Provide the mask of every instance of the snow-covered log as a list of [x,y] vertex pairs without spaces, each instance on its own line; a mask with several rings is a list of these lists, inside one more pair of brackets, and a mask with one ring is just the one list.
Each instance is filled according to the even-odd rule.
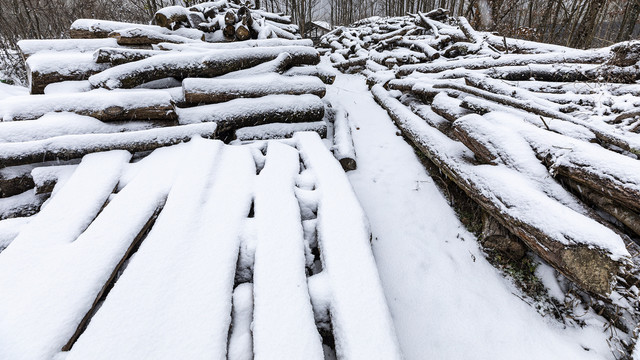
[[321,99],[314,95],[307,94],[303,95],[271,95],[259,98],[251,99],[238,98],[225,103],[206,105],[188,108],[178,109],[179,123],[184,124],[190,124],[204,122],[213,122],[218,124],[218,133],[223,133],[244,127],[280,122],[289,123],[313,122],[322,120],[324,113],[324,105]]
[[208,138],[214,137],[216,133],[216,123],[206,123],[129,132],[112,134],[96,134],[60,136],[47,139],[27,142],[0,144],[0,163],[2,167],[56,160],[65,160],[78,158],[91,153],[120,149],[127,150],[133,153],[153,150],[157,148],[188,141],[194,136],[200,136]]
[[116,39],[108,38],[103,39],[31,39],[21,40],[16,44],[24,61],[34,54],[40,52],[91,52],[104,47],[116,48],[118,45]]
[[301,39],[293,40],[276,38],[278,39],[267,39],[249,40],[240,42],[224,43],[213,43],[201,42],[181,44],[167,43],[161,43],[154,46],[156,48],[162,50],[193,51],[220,50],[229,50],[242,48],[259,47],[299,46],[306,46],[313,47],[313,42],[309,39]]
[[300,206],[295,195],[295,181],[300,169],[300,156],[296,149],[287,145],[274,142],[268,145],[266,163],[257,180],[255,193],[255,218],[257,222],[257,246],[255,254],[254,277],[254,295],[255,303],[253,329],[255,358],[260,359],[323,359],[322,340],[315,325],[305,271],[305,256],[303,242],[303,229],[300,225]]
[[61,113],[49,113],[36,120],[13,122],[0,122],[0,143],[9,142],[23,142],[35,140],[39,140],[62,135],[101,133],[117,133],[121,132],[143,130],[165,125],[173,125],[173,122],[165,121],[134,121],[110,123],[106,123],[94,118],[70,113],[63,112]]
[[139,24],[105,20],[87,19],[78,19],[71,24],[69,34],[72,39],[84,39],[107,38],[112,32],[135,28],[168,35],[177,35],[194,40],[201,40],[203,35],[202,31],[195,29],[182,28],[174,31],[169,30],[160,26]]
[[292,123],[273,123],[241,128],[235,131],[236,140],[241,142],[246,141],[280,139],[291,138],[297,132],[316,132],[320,137],[325,138],[327,137],[327,124],[323,121],[316,121],[314,122]]
[[96,64],[91,53],[64,52],[54,53],[41,52],[33,55],[26,60],[26,66],[28,81],[28,85],[31,94],[43,94],[46,86],[52,83],[74,80],[84,80],[110,67],[110,64]]
[[[605,295],[610,293],[625,260],[629,255],[621,238],[612,231],[587,217],[568,208],[555,200],[550,198],[523,176],[512,170],[488,165],[474,165],[469,159],[473,156],[465,146],[448,138],[437,130],[431,127],[392,97],[381,86],[375,86],[372,90],[375,98],[388,112],[407,138],[432,161],[471,198],[492,215],[504,226],[521,239],[535,252],[585,290],[598,294]],[[544,221],[541,221],[541,214],[545,214]]]
[[[102,304],[92,306],[100,309],[87,325],[85,332],[77,331],[77,342],[68,344],[68,359],[114,359],[150,357],[156,359],[199,358],[226,359],[232,310],[232,296],[241,229],[251,208],[256,168],[248,148],[223,145],[220,141],[195,140],[181,149],[171,148],[159,153],[151,167],[158,167],[156,171],[142,171],[140,177],[150,182],[152,191],[162,186],[166,200],[163,209],[139,249],[126,267],[126,274],[119,278]],[[132,203],[128,211],[121,209],[117,214],[125,216],[145,204]],[[120,197],[122,192],[133,186],[131,181],[105,209],[103,213]],[[184,241],[176,241],[176,234],[183,236]],[[157,296],[163,293],[172,294],[162,299]],[[173,340],[157,342],[162,337]],[[164,166],[168,154],[171,161]],[[142,189],[140,193],[145,194],[150,190]],[[173,169],[163,171],[168,165]],[[111,235],[108,242],[114,242]]]
[[118,88],[131,88],[153,80],[170,77],[174,77],[180,79],[188,77],[213,77],[252,67],[275,58],[283,52],[289,53],[293,58],[292,63],[296,65],[316,65],[319,61],[319,54],[314,48],[294,46],[290,47],[271,47],[238,49],[225,51],[215,50],[200,54],[184,53],[170,54],[148,58],[132,63],[123,64],[104,71],[89,78],[92,85],[111,89]]
[[[639,198],[640,179],[637,175],[640,170],[640,166],[636,160],[604,150],[595,145],[564,138],[556,134],[549,134],[543,131],[510,119],[509,115],[496,113],[487,115],[491,120],[474,115],[454,122],[453,127],[455,136],[474,152],[476,157],[487,163],[502,163],[530,176],[534,176],[548,195],[577,211],[594,218],[599,217],[576,203],[572,196],[564,194],[561,186],[547,176],[549,171],[555,176],[561,178],[563,183],[571,182],[571,186],[578,193],[616,218],[635,232],[640,234],[640,219],[638,202],[629,200]],[[510,124],[515,129],[525,130],[525,137],[517,132],[503,125]],[[499,124],[490,122],[501,117]],[[543,162],[549,169],[542,167]]]
[[228,348],[227,359],[232,360],[250,360],[254,359],[253,346],[252,325],[254,304],[253,303],[253,287],[252,283],[242,283],[235,288],[233,292],[233,299],[232,322],[229,338],[229,343]]
[[7,167],[0,169],[0,198],[3,198],[17,195],[33,188],[35,184],[31,176],[31,172],[34,168],[34,166],[27,165],[23,166]]
[[281,73],[291,66],[294,58],[287,52],[281,53],[274,59],[249,68],[231,72],[217,77],[220,79],[240,79],[253,77],[259,75],[271,73]]
[[[50,163],[50,166],[36,166],[31,172],[31,176],[33,180],[35,193],[38,194],[50,193],[54,191],[55,187],[58,183],[65,183],[75,171],[78,165],[74,164],[79,160],[72,160],[74,161],[62,162],[58,162],[54,165]],[[68,165],[62,165],[66,163]]]
[[168,92],[160,90],[136,90],[128,92],[116,91],[95,90],[70,96],[66,94],[48,95],[34,95],[14,97],[0,102],[3,112],[2,121],[16,121],[37,119],[48,113],[55,112],[70,112],[95,118],[104,121],[147,120],[173,120],[177,119],[172,98]]
[[10,219],[20,217],[29,217],[39,212],[41,207],[45,201],[49,198],[50,194],[37,194],[31,189],[22,193],[4,198],[0,198],[0,220]]
[[161,9],[156,12],[154,16],[154,19],[157,25],[168,28],[172,31],[174,23],[183,22],[188,22],[188,10],[181,6],[170,6]]
[[163,33],[147,29],[135,28],[128,28],[130,29],[117,30],[110,33],[108,37],[116,38],[119,45],[140,46],[156,44],[164,42],[167,43],[192,43],[202,41],[204,41],[204,33],[200,39],[192,39],[180,35],[164,34]]
[[156,50],[136,49],[123,48],[101,47],[93,53],[95,63],[111,63],[111,65],[118,65],[130,62],[141,60],[152,56],[167,53],[165,52]]
[[283,75],[290,76],[313,76],[317,77],[322,80],[326,84],[331,85],[335,80],[337,74],[334,69],[324,67],[316,66],[299,66],[297,67],[293,67],[286,71]]
[[314,175],[317,191],[321,192],[318,201],[318,242],[322,256],[323,267],[327,273],[332,299],[330,308],[338,358],[361,359],[402,359],[392,320],[387,306],[370,245],[370,232],[366,217],[345,174],[338,161],[329,153],[320,138],[314,133],[298,133],[294,138],[305,166]]
[[596,125],[543,106],[532,102],[513,98],[509,96],[494,93],[469,86],[455,83],[437,84],[433,87],[440,88],[449,88],[460,91],[502,104],[524,110],[535,114],[565,121],[582,126],[592,131],[600,141],[617,146],[623,149],[636,154],[640,154],[640,138],[635,134],[621,134],[613,129],[608,129],[603,125]]
[[351,125],[348,112],[342,106],[337,106],[333,108],[333,115],[334,133],[332,150],[334,155],[339,161],[345,171],[355,170],[357,167],[355,148],[353,142]]
[[459,68],[472,69],[485,69],[506,66],[516,66],[536,64],[578,63],[582,64],[597,63],[602,63],[611,57],[611,52],[606,49],[588,50],[575,50],[574,52],[566,53],[534,54],[505,54],[496,59],[491,57],[460,59],[444,62],[431,63],[411,65],[403,65],[398,71],[398,75],[405,76],[415,71],[426,73],[432,73]]
[[322,98],[326,93],[325,85],[317,77],[303,76],[292,77],[275,74],[265,74],[249,78],[231,79],[208,79],[190,78],[184,79],[182,85],[186,101],[193,104],[208,103],[216,103],[228,101],[237,98],[254,98],[268,95],[283,94],[295,95],[312,94]]

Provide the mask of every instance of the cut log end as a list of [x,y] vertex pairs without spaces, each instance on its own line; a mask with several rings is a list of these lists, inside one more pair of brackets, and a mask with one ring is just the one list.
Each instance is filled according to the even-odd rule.
[[355,159],[351,158],[343,158],[339,160],[339,161],[343,169],[346,171],[356,170],[357,168],[357,164]]

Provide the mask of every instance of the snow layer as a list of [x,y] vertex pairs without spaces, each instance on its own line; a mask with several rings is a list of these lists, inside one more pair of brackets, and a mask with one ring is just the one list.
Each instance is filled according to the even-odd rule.
[[29,57],[34,54],[40,52],[86,52],[92,52],[100,48],[107,47],[116,48],[120,47],[115,38],[104,38],[102,39],[48,39],[44,40],[40,39],[36,39],[20,40],[17,44],[21,52],[25,57]]
[[100,72],[110,67],[109,63],[100,64],[95,63],[92,53],[70,52],[39,52],[28,58],[25,63],[28,69],[32,72],[36,72],[40,74],[50,74],[54,73],[67,76],[82,74],[86,74],[90,72]]
[[268,74],[263,74],[245,78],[233,79],[211,79],[189,78],[183,80],[182,87],[186,92],[208,94],[206,93],[223,94],[228,98],[258,97],[275,94],[282,94],[299,95],[308,93],[319,94],[324,94],[325,90],[325,86],[319,78],[308,76],[300,76],[292,77],[272,73]]
[[255,201],[255,218],[257,222],[257,244],[254,269],[254,300],[255,304],[253,328],[255,359],[324,359],[320,336],[316,328],[309,296],[305,271],[305,258],[300,210],[294,191],[296,177],[300,168],[298,152],[292,147],[276,142],[268,144],[266,164],[257,179]]
[[[0,108],[3,112],[3,121],[36,119],[50,112],[74,112],[84,114],[98,113],[102,112],[109,113],[112,108],[117,112],[136,109],[142,106],[148,108],[159,107],[166,108],[171,106],[172,100],[170,94],[165,91],[149,90],[134,90],[126,92],[120,91],[109,91],[98,89],[93,91],[78,93],[71,96],[67,94],[47,95],[32,95],[11,97],[0,102]],[[130,120],[126,117],[121,120]]]
[[272,114],[275,116],[284,109],[295,112],[304,112],[310,109],[325,109],[321,99],[314,95],[308,94],[303,95],[271,95],[258,98],[251,98],[247,99],[241,98],[232,100],[224,103],[177,109],[180,124],[193,124],[203,122],[211,122],[223,124],[230,120],[240,117],[254,117],[263,114]]
[[49,195],[42,194],[38,195],[31,189],[19,194],[4,198],[0,198],[0,220],[22,216],[26,216],[31,215],[37,212],[42,204],[44,203],[48,196]]
[[131,230],[129,221],[113,222],[123,216],[131,216],[125,211],[119,214],[113,214],[113,210],[125,210],[112,203],[89,228],[86,228],[94,219],[115,187],[123,167],[132,156],[123,150],[106,153],[92,154],[87,156],[66,184],[29,223],[7,249],[0,254],[0,291],[3,295],[0,299],[0,358],[11,359],[48,359],[66,343],[91,305],[101,287],[120,258],[111,246],[104,247],[106,234],[110,244],[118,244],[118,240],[130,239],[126,230]]
[[295,132],[304,131],[313,131],[319,133],[322,137],[326,136],[327,128],[325,121],[315,121],[317,122],[299,123],[277,123],[267,124],[250,127],[246,127],[236,130],[235,134],[238,141],[244,141],[262,139],[276,139],[289,138],[293,136]]
[[329,279],[332,295],[331,311],[333,330],[336,342],[336,352],[339,358],[354,359],[382,359],[389,360],[402,358],[391,319],[369,243],[370,235],[367,219],[340,164],[327,150],[321,139],[314,133],[298,133],[294,138],[297,142],[301,157],[306,167],[315,175],[319,200],[318,207],[318,239],[323,265]]
[[181,44],[165,43],[159,43],[153,47],[164,50],[185,51],[195,51],[199,49],[205,50],[210,49],[233,49],[257,47],[269,47],[292,46],[305,46],[312,47],[313,43],[311,39],[287,40],[289,39],[261,39],[257,40],[253,40],[239,41],[227,43],[210,43],[206,42],[198,43]]
[[272,60],[285,51],[294,56],[300,56],[311,57],[318,56],[318,52],[314,48],[303,46],[284,46],[278,47],[245,48],[224,50],[212,50],[202,53],[185,52],[179,53],[168,53],[164,55],[159,55],[134,62],[115,66],[90,77],[89,80],[93,86],[105,86],[109,88],[117,88],[122,86],[122,80],[132,74],[151,72],[159,68],[170,68],[179,66],[183,74],[188,74],[196,69],[202,71],[206,70],[213,75],[221,75],[227,72],[223,65],[216,69],[209,68],[214,64],[221,64],[233,62],[247,62],[249,58],[256,62],[259,58],[263,61]]
[[15,218],[0,220],[0,252],[2,252],[18,235],[23,228],[28,224],[31,219],[30,217],[19,217]]
[[102,122],[92,117],[80,115],[73,113],[49,113],[36,120],[28,121],[4,122],[0,122],[0,142],[22,142],[38,140],[65,135],[84,134],[107,133],[117,133],[127,131],[136,131],[150,129],[154,127],[153,123],[146,122],[129,122],[118,124]]
[[235,288],[233,294],[233,304],[232,323],[229,338],[229,342],[227,360],[254,360],[252,336],[253,302],[253,287],[251,283],[242,283]]
[[13,157],[19,158],[25,156],[45,155],[46,153],[75,152],[83,152],[88,150],[101,151],[120,148],[127,148],[134,144],[148,142],[158,144],[165,144],[182,141],[186,138],[198,135],[205,136],[211,136],[217,128],[217,124],[206,123],[204,124],[194,124],[176,127],[170,127],[110,134],[87,134],[59,136],[47,139],[24,142],[8,143],[0,143],[0,159],[9,159]]
[[473,158],[473,154],[461,143],[452,140],[434,128],[429,126],[420,118],[392,97],[379,85],[375,85],[371,91],[377,99],[384,102],[399,117],[405,131],[409,132],[426,148],[430,150],[429,156],[444,164],[467,181],[472,188],[483,198],[494,205],[503,215],[521,222],[546,235],[551,239],[566,245],[584,245],[591,248],[595,247],[604,250],[612,259],[617,260],[630,257],[621,238],[616,233],[592,219],[570,209],[555,200],[548,197],[535,183],[518,172],[501,166],[482,165],[474,166],[468,159]]
[[[94,317],[69,354],[66,360],[83,359],[225,359],[232,306],[232,294],[241,227],[251,205],[255,167],[249,149],[225,145],[218,141],[195,139],[184,146],[186,150],[178,154],[181,164],[178,177],[154,226]],[[140,176],[159,175],[145,170]],[[175,152],[175,148],[168,148],[166,152]]]
[[[2,100],[6,98],[14,96],[26,95],[30,92],[27,88],[19,86],[6,84],[1,82],[0,83],[0,100]],[[2,111],[1,107],[0,111]]]
[[328,87],[328,96],[350,100],[342,101],[360,130],[354,132],[354,142],[359,155],[358,169],[349,173],[350,179],[371,223],[374,253],[402,349],[407,360],[438,359],[615,359],[607,344],[608,334],[602,332],[602,323],[591,323],[583,328],[566,327],[550,318],[541,318],[535,310],[512,294],[518,291],[486,261],[473,236],[466,231],[408,144],[396,134],[398,130],[383,109],[375,104],[362,78],[348,75],[339,75],[334,86]]

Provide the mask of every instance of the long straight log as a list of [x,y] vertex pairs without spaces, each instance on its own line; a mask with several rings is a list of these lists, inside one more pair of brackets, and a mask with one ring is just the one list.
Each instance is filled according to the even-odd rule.
[[449,84],[436,84],[433,88],[449,88],[470,94],[505,105],[513,107],[542,116],[546,116],[580,125],[592,131],[600,141],[617,146],[640,156],[640,137],[627,134],[620,134],[615,132],[614,129],[609,130],[562,113],[530,102],[512,98],[508,96],[493,93],[472,87],[454,83]]
[[40,52],[92,52],[101,48],[107,47],[112,48],[117,48],[118,46],[116,39],[108,38],[104,39],[45,39],[47,40],[37,39],[21,40],[16,44],[24,61],[34,54]]
[[[475,115],[462,118],[453,123],[453,134],[463,143],[475,153],[476,157],[487,163],[502,164],[522,173],[536,182],[545,193],[573,210],[585,215],[611,228],[613,227],[592,209],[584,205],[573,195],[566,190],[555,180],[549,177],[548,169],[536,158],[536,154],[529,143],[516,132],[509,128]],[[556,178],[569,187],[583,199],[607,212],[634,232],[640,235],[640,215],[613,200],[600,192],[592,190],[593,186],[586,186],[564,176],[556,174]],[[601,187],[600,183],[595,187]]]
[[90,153],[107,151],[119,149],[128,151],[133,153],[153,150],[162,147],[188,141],[194,136],[200,136],[208,138],[214,138],[216,131],[216,124],[207,123],[163,128],[112,134],[97,134],[60,136],[42,140],[19,143],[10,143],[0,144],[0,167],[13,166],[40,162],[44,161],[65,160],[79,158]]
[[204,41],[204,33],[200,39],[196,40],[178,35],[171,35],[147,29],[133,28],[129,29],[117,30],[109,34],[109,37],[116,38],[119,45],[133,45],[137,46],[157,44],[162,42],[171,43],[190,43]]
[[333,109],[333,120],[334,128],[333,145],[332,149],[334,156],[338,160],[345,171],[355,170],[357,167],[355,147],[353,141],[351,124],[349,120],[349,114],[342,106],[338,105]]
[[253,67],[232,72],[216,77],[219,79],[242,79],[270,73],[281,73],[291,66],[294,59],[289,53],[283,52],[274,59],[260,64]]
[[306,46],[313,47],[313,42],[309,39],[296,39],[298,40],[278,39],[267,39],[249,40],[240,42],[224,43],[208,43],[204,42],[200,43],[187,43],[183,44],[165,43],[157,44],[154,48],[161,50],[194,51],[219,50],[227,50],[243,48],[262,47],[298,46]]
[[94,60],[97,63],[110,63],[114,66],[145,59],[152,56],[162,54],[167,54],[164,51],[152,50],[117,48],[106,47],[97,49],[93,54]]
[[186,102],[195,104],[204,103],[216,103],[228,101],[237,98],[254,98],[268,95],[283,94],[295,95],[312,94],[322,98],[325,94],[327,90],[321,80],[315,77],[305,76],[292,77],[275,74],[265,74],[249,78],[231,79],[206,79],[190,78],[184,79],[182,85]]
[[333,84],[337,75],[336,71],[330,68],[315,66],[300,66],[296,67],[293,67],[282,74],[288,76],[313,76],[317,77],[322,80],[326,84]]
[[91,53],[77,53],[73,52],[63,53],[48,53],[44,52],[35,54],[27,59],[26,63],[27,77],[31,94],[43,94],[46,86],[52,83],[66,81],[85,80],[94,74],[96,74],[108,68],[111,64],[96,64]]
[[325,121],[317,121],[315,122],[291,123],[273,123],[241,128],[235,131],[236,141],[244,142],[249,141],[262,140],[285,139],[293,137],[296,132],[316,132],[322,138],[327,138],[327,126]]
[[273,123],[290,123],[313,122],[322,120],[324,113],[324,104],[321,99],[316,96],[307,94],[308,95],[273,95],[252,99],[236,99],[223,103],[181,109],[177,110],[180,124],[190,124],[202,122],[213,122],[218,124],[218,133],[221,134],[244,127]]
[[532,79],[539,81],[558,82],[595,82],[602,81],[606,82],[631,84],[636,82],[640,77],[640,69],[637,65],[625,67],[620,67],[604,65],[566,64],[545,65],[537,64],[529,64],[531,65],[495,67],[485,70],[484,73],[493,78],[516,81],[528,81]]
[[66,94],[52,95],[37,95],[14,97],[9,101],[2,102],[3,116],[3,121],[16,121],[37,119],[50,112],[71,112],[81,115],[91,116],[102,121],[147,120],[173,120],[177,119],[171,95],[167,91],[155,90],[136,90],[128,92],[101,90],[75,94],[72,98]]
[[50,194],[35,194],[33,190],[28,190],[23,193],[6,198],[0,198],[0,220],[2,220],[20,217],[28,217],[38,213],[38,212],[45,201],[49,198]]
[[[487,165],[483,166],[473,166],[467,159],[469,152],[463,145],[452,140],[428,125],[387,93],[381,86],[375,86],[372,90],[374,97],[387,111],[406,137],[464,191],[470,197],[545,260],[582,288],[590,292],[606,296],[611,292],[623,263],[629,256],[621,238],[612,231],[551,199],[529,184],[527,180],[516,172]],[[507,181],[519,181],[519,188],[507,185]],[[540,214],[546,214],[544,222],[540,222]]]
[[156,32],[168,35],[177,35],[194,40],[201,40],[203,35],[202,31],[195,29],[185,28],[181,28],[174,31],[169,30],[160,26],[139,24],[105,20],[87,19],[78,19],[71,24],[69,34],[72,39],[80,39],[85,38],[89,39],[102,38],[107,38],[111,32],[134,28]]
[[289,53],[293,58],[292,64],[301,65],[307,64],[314,65],[319,62],[319,54],[315,49],[307,47],[293,47],[274,47],[239,49],[226,51],[216,50],[200,54],[170,54],[148,58],[136,62],[117,66],[90,77],[89,80],[93,86],[112,89],[117,88],[131,88],[153,80],[170,77],[181,79],[189,77],[213,77],[248,68],[276,58],[283,52]]
[[399,76],[405,76],[415,71],[426,73],[433,73],[460,68],[464,68],[468,70],[477,69],[486,69],[505,66],[518,66],[536,64],[578,63],[586,64],[591,63],[601,63],[607,60],[611,55],[610,51],[606,49],[600,49],[598,50],[586,50],[569,53],[531,54],[511,54],[503,55],[496,59],[492,57],[460,59],[444,62],[409,65],[404,65],[399,68],[397,72]]

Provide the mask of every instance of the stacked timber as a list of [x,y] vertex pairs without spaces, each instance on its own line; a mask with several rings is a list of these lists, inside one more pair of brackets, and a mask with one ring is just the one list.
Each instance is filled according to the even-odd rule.
[[[141,158],[158,148],[188,141],[195,136],[243,143],[261,140],[289,138],[299,131],[314,131],[324,138],[333,136],[334,109],[325,99],[325,83],[333,83],[335,72],[317,66],[321,58],[310,40],[302,40],[288,17],[223,1],[197,5],[191,8],[173,7],[162,9],[155,16],[156,26],[108,21],[80,19],[71,26],[71,39],[21,40],[18,45],[27,66],[31,95],[9,97],[0,102],[0,220],[34,214],[48,197],[55,183],[62,178],[57,171],[44,171],[49,177],[42,179],[43,167],[72,166],[87,154],[112,150],[126,150]],[[236,29],[241,22],[253,24],[251,36],[223,37],[216,30],[204,31],[204,23],[219,23],[232,18]],[[348,147],[336,155],[349,169],[356,166]],[[350,144],[350,137],[346,141],[341,130],[336,141],[341,144]],[[338,129],[344,123],[339,116]],[[188,14],[186,20],[177,13]],[[196,16],[201,21],[194,26]]]
[[637,42],[627,42],[600,49],[581,50],[503,37],[475,30],[466,19],[449,17],[446,10],[438,9],[431,12],[393,18],[372,18],[333,31],[321,38],[321,46],[330,50],[330,60],[338,70],[365,75],[374,97],[388,112],[405,137],[443,173],[483,209],[499,227],[521,242],[588,294],[611,304],[622,294],[627,300],[627,324],[619,326],[630,334],[639,318],[636,288],[638,282],[640,227],[640,86],[640,56]]

